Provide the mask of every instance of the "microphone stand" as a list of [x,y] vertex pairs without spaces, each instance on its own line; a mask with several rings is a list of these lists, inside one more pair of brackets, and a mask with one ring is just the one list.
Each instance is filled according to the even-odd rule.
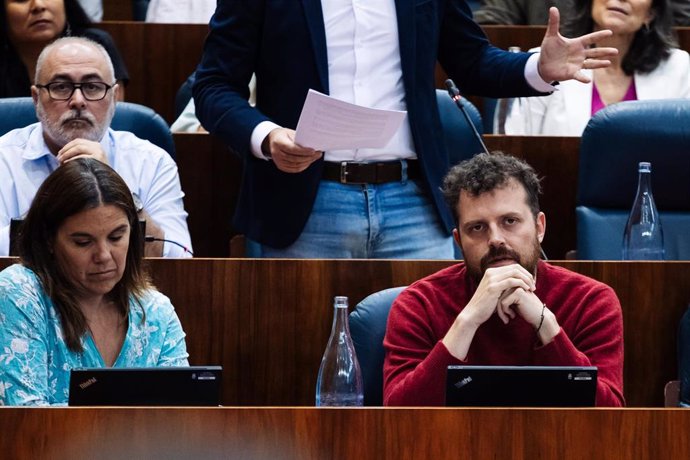
[[445,82],[446,87],[450,97],[456,104],[464,116],[468,124],[472,130],[474,135],[480,144],[482,148],[485,153],[490,154],[482,138],[473,122],[471,120],[462,101],[462,98],[458,89],[454,83],[452,79],[447,79]]

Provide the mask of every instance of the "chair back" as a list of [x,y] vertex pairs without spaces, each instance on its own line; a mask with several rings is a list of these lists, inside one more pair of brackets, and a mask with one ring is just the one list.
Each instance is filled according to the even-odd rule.
[[383,344],[390,307],[397,296],[406,287],[395,287],[376,292],[363,299],[349,315],[349,327],[362,373],[364,386],[364,406],[381,406],[383,402],[383,367],[385,354]]
[[622,259],[622,244],[624,228],[636,194],[639,162],[648,160],[652,165],[652,192],[661,217],[667,259],[690,259],[690,103],[688,99],[621,102],[607,107],[593,116],[583,133],[580,150],[577,205],[577,259],[618,260]]
[[[451,166],[470,158],[476,154],[483,151],[482,147],[464,116],[456,104],[450,97],[446,90],[436,89],[437,101],[444,139],[449,157],[449,163]],[[483,135],[483,127],[482,118],[477,108],[469,101],[463,98],[463,104],[478,133]]]
[[[112,130],[128,131],[143,139],[148,140],[168,152],[171,157],[175,158],[174,142],[169,127],[162,117],[150,108],[142,105],[126,102],[118,102],[111,125]],[[36,115],[32,97],[20,97],[18,98],[8,98],[0,99],[0,136],[14,129],[22,128],[38,121]]]

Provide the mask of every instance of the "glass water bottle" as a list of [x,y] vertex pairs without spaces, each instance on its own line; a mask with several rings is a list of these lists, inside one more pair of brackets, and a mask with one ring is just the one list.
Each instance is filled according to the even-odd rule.
[[624,231],[622,256],[623,260],[663,260],[665,255],[662,229],[659,214],[653,198],[651,184],[651,162],[639,162],[639,175],[637,193]]
[[355,350],[350,334],[348,319],[348,298],[343,296],[336,296],[334,302],[334,316],[331,333],[329,340],[322,359],[318,374],[316,389],[316,406],[363,406],[363,385],[362,376]]

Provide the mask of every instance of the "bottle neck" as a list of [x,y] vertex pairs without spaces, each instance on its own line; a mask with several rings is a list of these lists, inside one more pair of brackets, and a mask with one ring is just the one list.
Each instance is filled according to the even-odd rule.
[[348,305],[340,305],[336,304],[334,307],[334,316],[332,328],[332,334],[345,332],[349,335]]
[[638,194],[646,193],[651,194],[651,172],[647,171],[640,171],[638,181]]

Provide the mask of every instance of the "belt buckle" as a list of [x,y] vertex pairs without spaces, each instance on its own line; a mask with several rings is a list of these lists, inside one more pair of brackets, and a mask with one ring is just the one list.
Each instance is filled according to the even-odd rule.
[[340,183],[345,184],[364,184],[367,182],[351,181],[347,177],[350,173],[348,170],[348,165],[357,164],[356,162],[352,162],[342,161],[340,164]]

